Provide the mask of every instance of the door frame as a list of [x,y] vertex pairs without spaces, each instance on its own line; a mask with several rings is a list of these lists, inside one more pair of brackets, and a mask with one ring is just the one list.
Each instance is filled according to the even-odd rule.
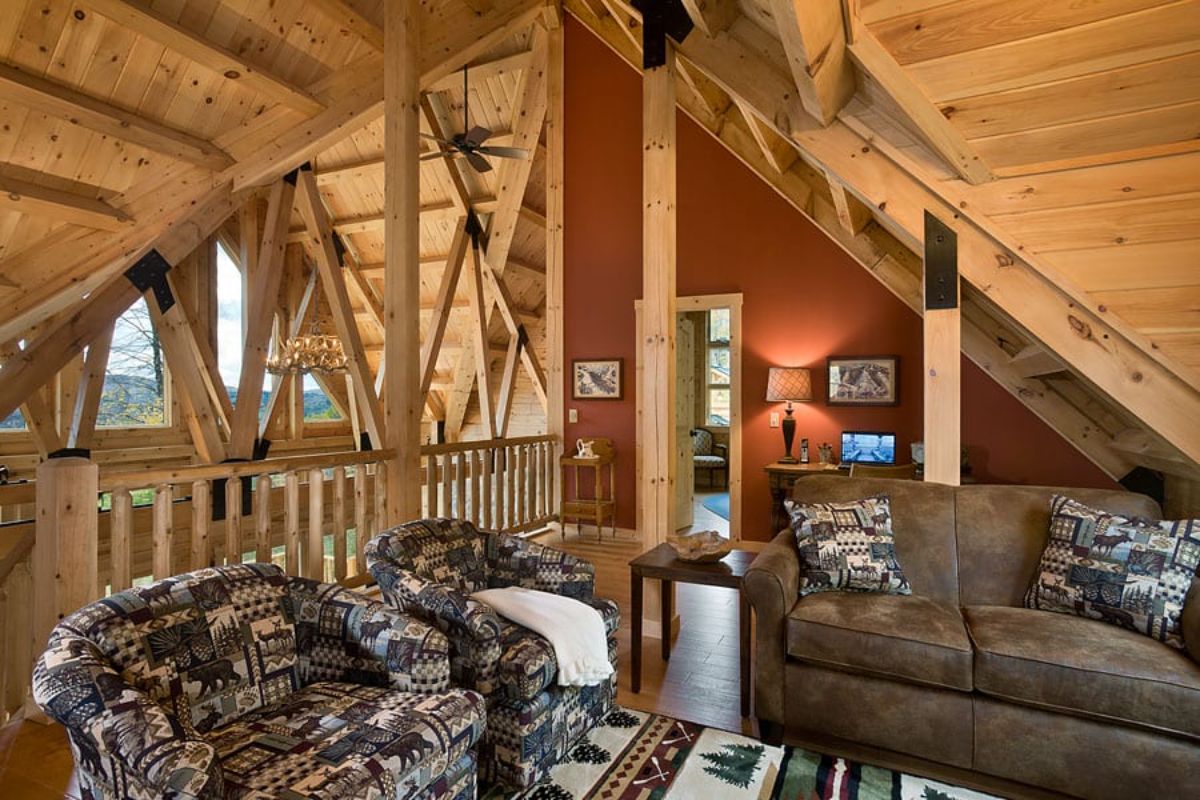
[[[730,512],[729,529],[731,541],[742,540],[742,381],[742,317],[743,293],[732,293],[684,296],[676,297],[676,314],[694,311],[705,311],[717,308],[730,308],[731,407],[729,433],[729,476]],[[640,391],[636,393],[637,443],[637,485],[641,486],[642,462],[641,421],[643,417],[643,399]],[[635,310],[636,342],[642,342],[642,300],[637,298],[634,302]],[[642,517],[642,497],[637,497],[637,518],[640,524]],[[670,425],[674,425],[675,408],[669,409]],[[637,360],[638,375],[642,369],[641,359]],[[644,539],[648,532],[639,531]]]

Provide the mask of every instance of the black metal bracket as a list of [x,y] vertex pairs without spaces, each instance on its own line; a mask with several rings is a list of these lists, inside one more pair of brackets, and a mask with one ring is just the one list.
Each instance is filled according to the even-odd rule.
[[176,302],[165,276],[173,267],[156,249],[152,249],[124,273],[127,279],[141,292],[153,291],[160,313],[166,313]]
[[[211,481],[211,521],[220,521],[226,519],[226,480],[219,478]],[[242,517],[253,515],[252,479],[250,476],[244,476],[240,479]],[[230,458],[221,463],[244,463],[250,460],[242,458]]]
[[364,452],[372,451],[373,449],[369,432],[363,430],[360,434],[360,450]]
[[666,36],[681,44],[695,27],[681,0],[633,0],[633,6],[642,13],[643,41],[643,67],[648,70],[662,66],[666,61]]
[[47,454],[47,459],[74,458],[90,458],[91,450],[86,448],[68,448],[64,447]]
[[[285,174],[282,179],[285,182],[293,186],[296,186],[298,178],[299,167]],[[311,163],[306,162],[308,166],[309,171],[311,171]]]
[[268,438],[259,438],[255,440],[251,460],[256,461],[264,460],[267,456],[272,443]]
[[480,249],[481,238],[484,233],[484,227],[472,207],[468,212],[464,228],[466,234],[471,237],[472,245],[473,249],[478,250]]
[[926,310],[953,309],[959,306],[958,288],[957,241],[956,232],[926,210],[924,216],[924,306]]
[[335,230],[332,234],[332,241],[336,257],[339,267],[345,268],[346,264],[346,259],[347,247],[339,234]]

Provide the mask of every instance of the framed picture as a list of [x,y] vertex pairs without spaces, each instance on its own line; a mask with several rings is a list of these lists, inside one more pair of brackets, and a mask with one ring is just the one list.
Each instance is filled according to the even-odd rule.
[[623,396],[623,358],[618,358],[605,359],[572,359],[572,383],[573,387],[572,398],[576,400],[620,400]]
[[830,356],[827,361],[827,379],[826,402],[828,406],[894,406],[899,404],[899,356]]

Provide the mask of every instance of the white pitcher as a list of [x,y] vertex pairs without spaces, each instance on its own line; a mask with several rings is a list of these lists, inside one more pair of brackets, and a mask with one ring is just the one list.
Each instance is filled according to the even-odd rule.
[[593,441],[591,440],[577,439],[577,458],[588,459],[596,458],[593,447]]

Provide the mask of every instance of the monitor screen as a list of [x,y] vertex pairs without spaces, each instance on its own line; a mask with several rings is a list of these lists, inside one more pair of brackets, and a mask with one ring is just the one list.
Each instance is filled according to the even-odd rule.
[[895,464],[896,437],[894,433],[866,431],[843,431],[841,443],[841,463]]

